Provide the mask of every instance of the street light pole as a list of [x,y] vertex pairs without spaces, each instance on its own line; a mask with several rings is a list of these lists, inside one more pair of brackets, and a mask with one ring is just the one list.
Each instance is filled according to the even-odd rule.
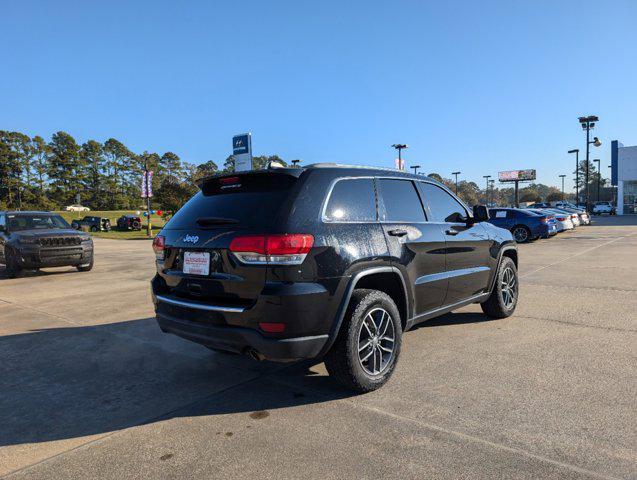
[[486,203],[488,206],[489,200],[488,195],[489,181],[490,177],[491,179],[491,175],[486,175],[482,177],[486,179],[486,189],[485,191]]
[[598,176],[597,181],[597,200],[599,203],[600,199],[600,191],[601,171],[601,165],[600,167],[601,160],[599,159],[595,159],[592,161],[597,163]]
[[455,190],[456,196],[458,193],[458,175],[462,173],[459,171],[455,172],[451,172],[453,173],[451,174],[455,176]]
[[576,194],[575,204],[579,203],[579,158],[578,160],[579,153],[579,149],[573,149],[568,151],[569,154],[575,153],[576,155],[576,180],[575,184]]
[[491,202],[489,203],[495,204],[495,191],[494,187],[495,181],[496,180],[492,179],[490,180],[489,180],[491,191],[490,198]]
[[562,174],[558,176],[561,178],[562,184],[562,189],[561,196],[563,202],[564,200],[564,180],[566,176],[567,175]]
[[590,141],[590,130],[594,128],[595,124],[599,120],[597,116],[591,115],[587,117],[579,117],[579,121],[582,127],[582,128],[586,130],[586,157],[585,180],[586,183],[585,188],[585,195],[586,211],[590,210],[589,209],[589,161],[590,163],[589,156],[590,144],[593,144],[598,147],[602,144],[596,136],[593,141]]
[[414,165],[409,168],[412,168],[414,171],[414,175],[418,174],[417,173],[417,171],[420,167],[420,165]]
[[392,147],[396,149],[398,151],[399,165],[399,169],[402,164],[402,159],[401,155],[402,149],[404,149],[408,148],[408,145],[406,144],[393,144]]

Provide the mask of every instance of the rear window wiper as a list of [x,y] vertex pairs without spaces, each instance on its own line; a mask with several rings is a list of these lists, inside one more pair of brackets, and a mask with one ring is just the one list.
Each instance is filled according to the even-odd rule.
[[216,217],[201,217],[196,220],[196,223],[200,226],[204,227],[209,226],[220,225],[231,224],[235,224],[239,223],[239,220],[230,218]]

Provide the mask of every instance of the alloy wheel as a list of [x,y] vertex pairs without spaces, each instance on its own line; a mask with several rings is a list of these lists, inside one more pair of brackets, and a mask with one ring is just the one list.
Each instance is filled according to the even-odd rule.
[[506,308],[509,309],[513,306],[517,298],[517,279],[515,274],[511,268],[506,268],[503,273],[501,283],[502,298]]
[[389,313],[382,308],[374,308],[365,317],[361,323],[358,336],[358,354],[359,362],[365,372],[371,375],[377,375],[381,373],[386,369],[393,359],[395,348],[395,334],[394,323]]
[[524,243],[528,238],[528,234],[527,230],[523,227],[517,227],[513,232],[514,237],[517,243]]

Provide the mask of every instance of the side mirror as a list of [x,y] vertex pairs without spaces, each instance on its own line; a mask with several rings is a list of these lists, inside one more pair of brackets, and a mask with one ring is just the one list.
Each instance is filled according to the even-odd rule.
[[484,205],[475,205],[473,208],[473,218],[474,222],[479,222],[488,221],[490,217],[489,218],[489,213],[487,207]]

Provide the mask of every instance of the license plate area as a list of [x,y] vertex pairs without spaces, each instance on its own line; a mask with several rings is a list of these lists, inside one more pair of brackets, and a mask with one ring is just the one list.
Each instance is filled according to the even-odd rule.
[[182,270],[184,274],[204,276],[208,276],[210,272],[210,252],[201,252],[183,251],[183,261]]

